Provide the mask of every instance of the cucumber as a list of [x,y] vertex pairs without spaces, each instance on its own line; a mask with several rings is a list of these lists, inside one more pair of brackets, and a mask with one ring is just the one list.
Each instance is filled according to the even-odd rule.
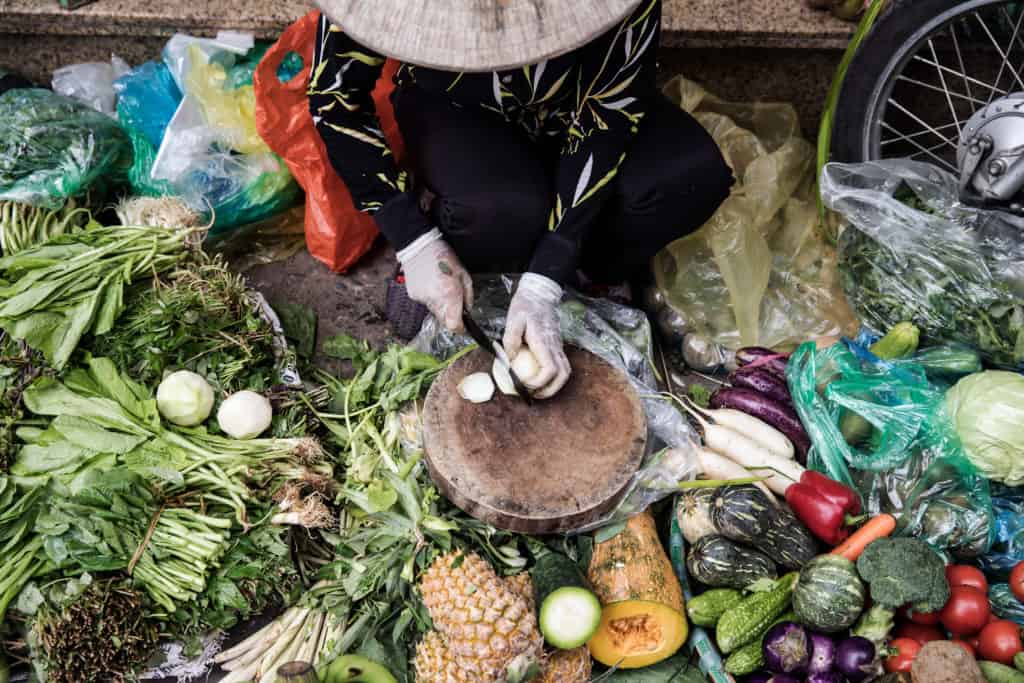
[[724,613],[716,625],[716,638],[719,648],[723,654],[729,654],[756,639],[759,633],[763,634],[770,624],[785,611],[791,600],[792,592],[798,576],[795,571],[779,579],[771,590],[754,594]]
[[765,663],[763,651],[763,637],[771,627],[778,623],[795,620],[795,613],[789,611],[772,622],[748,644],[741,647],[731,654],[724,663],[724,671],[735,676],[744,676],[764,667]]
[[540,558],[532,571],[536,602],[539,610],[538,619],[540,630],[549,644],[560,649],[572,649],[584,645],[599,627],[601,618],[601,606],[596,596],[587,586],[576,564],[563,554],[551,553]]
[[723,613],[740,602],[744,597],[739,590],[728,588],[720,588],[718,589],[711,589],[688,601],[686,606],[688,615],[691,621],[696,625],[704,627],[714,627]]
[[999,663],[988,661],[978,661],[977,663],[983,674],[987,683],[1024,683],[1024,674],[1016,669]]

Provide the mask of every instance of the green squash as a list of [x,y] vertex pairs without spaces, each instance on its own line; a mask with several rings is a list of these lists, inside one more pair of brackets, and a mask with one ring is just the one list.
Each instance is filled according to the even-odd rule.
[[858,576],[854,563],[840,555],[820,555],[802,568],[793,595],[793,607],[799,622],[814,630],[830,633],[838,632],[852,626],[863,610],[866,596],[865,587]]

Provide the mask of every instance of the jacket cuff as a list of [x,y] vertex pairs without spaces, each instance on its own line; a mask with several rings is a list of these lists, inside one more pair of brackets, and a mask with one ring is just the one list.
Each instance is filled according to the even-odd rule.
[[421,212],[417,199],[410,193],[404,192],[394,196],[373,214],[377,224],[381,232],[396,251],[400,251],[431,230],[426,216]]
[[559,285],[563,285],[573,279],[577,268],[579,247],[576,241],[553,232],[548,232],[541,237],[536,246],[527,271],[548,277]]

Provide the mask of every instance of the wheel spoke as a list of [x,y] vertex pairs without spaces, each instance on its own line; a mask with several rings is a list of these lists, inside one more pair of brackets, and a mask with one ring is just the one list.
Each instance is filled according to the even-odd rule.
[[939,130],[932,126],[894,99],[890,98],[888,102],[912,119],[924,129],[929,131],[941,140],[943,140],[947,145],[955,150],[957,149],[957,144],[952,140],[943,135]]
[[932,84],[914,79],[901,74],[896,79],[910,83],[919,87],[941,93],[944,93],[951,97],[965,101],[971,104],[976,104],[982,106],[986,106],[987,102],[983,100],[954,91],[945,90]]
[[[924,136],[935,135],[931,130],[922,130],[917,132],[908,134],[901,135],[897,138],[891,138],[880,142],[883,145],[903,140],[907,140]],[[951,123],[938,126],[935,127],[935,130],[940,131],[955,127],[955,124]],[[946,143],[940,143],[939,147],[945,147]]]
[[[956,173],[957,169],[945,159],[937,154],[931,149],[925,147],[915,140],[903,135],[896,129],[885,121],[881,121],[881,126],[886,129],[894,133],[898,136],[910,143],[919,149],[919,153],[923,153],[930,157],[945,167],[952,172]],[[940,145],[942,148],[944,145]]]
[[[941,90],[945,96],[950,112],[952,121],[956,124],[958,138],[961,133],[961,128],[948,86],[947,86],[944,75],[941,69],[936,69],[941,85]],[[929,38],[928,43],[933,60],[938,64],[939,60],[934,45],[933,39]]]
[[956,35],[956,23],[952,22],[949,27],[952,40],[956,54],[958,63],[960,70],[964,74],[963,79],[964,85],[966,90],[967,96],[971,101],[975,101],[972,94],[969,81],[966,77],[966,69],[961,51],[959,46],[959,42]]
[[[974,15],[991,42],[996,51],[1003,60],[996,77],[995,85],[999,86],[1003,73],[1008,65],[1010,71],[1020,88],[1024,91],[1024,83],[1015,69],[1009,63],[1008,56],[1003,51],[998,43],[995,39],[981,15],[978,11],[974,11]],[[1020,18],[1024,18],[1024,12],[1015,24],[1010,43],[1011,45],[1015,42],[1021,25]]]
[[993,93],[1004,95],[1008,94],[1008,91],[999,88],[972,77],[961,71],[957,71],[948,67],[936,63],[925,58],[920,55],[914,55],[913,59],[933,67],[940,69],[946,73],[958,76],[976,85],[987,89]]

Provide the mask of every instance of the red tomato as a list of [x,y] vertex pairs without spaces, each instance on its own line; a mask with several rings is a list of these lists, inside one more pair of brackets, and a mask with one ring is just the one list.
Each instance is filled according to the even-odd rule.
[[998,662],[1012,667],[1014,655],[1024,650],[1024,644],[1022,644],[1020,628],[1016,623],[1006,620],[997,620],[985,626],[979,634],[979,653],[983,659]]
[[954,639],[949,642],[955,643],[960,646],[970,655],[972,659],[976,657],[976,647],[971,644],[970,642],[958,639]]
[[896,654],[886,658],[884,665],[886,671],[891,673],[898,672],[910,672],[913,661],[920,650],[922,646],[918,641],[908,638],[896,638],[889,642],[890,648],[897,650]]
[[939,624],[941,619],[941,611],[926,613],[917,612],[908,609],[907,613],[909,620],[916,624],[932,626]]
[[965,642],[973,648],[975,652],[977,651],[980,646],[979,634],[975,634],[969,638],[967,638]]
[[896,638],[910,638],[922,644],[932,641],[946,639],[944,634],[938,627],[909,622],[900,625],[896,630],[894,634]]
[[987,623],[990,612],[990,607],[987,595],[977,589],[965,586],[956,586],[951,589],[949,600],[941,612],[941,622],[949,632],[955,635],[966,635],[978,632]]
[[983,572],[975,567],[964,565],[948,565],[945,570],[947,580],[951,588],[958,586],[966,586],[975,588],[980,591],[987,594],[988,590],[988,584]]
[[1014,595],[1019,601],[1024,602],[1024,562],[1021,562],[1014,566],[1009,578],[1009,585]]
[[990,612],[990,614],[988,620],[986,621],[986,625],[1000,620],[1000,618],[995,614]]

